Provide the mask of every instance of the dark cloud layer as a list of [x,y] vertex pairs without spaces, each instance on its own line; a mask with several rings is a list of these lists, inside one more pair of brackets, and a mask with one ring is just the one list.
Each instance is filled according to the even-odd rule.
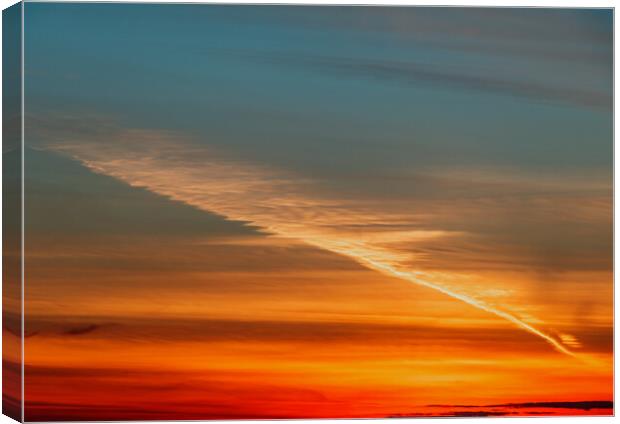
[[548,408],[571,409],[587,410],[596,409],[613,409],[614,401],[604,400],[594,400],[592,401],[575,401],[539,402],[506,403],[503,404],[485,405],[428,405],[434,407],[470,408],[500,408],[504,407],[509,408]]
[[[145,319],[114,317],[93,322],[93,318],[84,317],[81,321],[36,318],[28,319],[28,328],[38,337],[74,337],[131,342],[139,340],[143,342],[198,342],[207,343],[230,342],[292,343],[330,344],[334,343],[351,345],[380,344],[384,346],[419,347],[425,344],[446,346],[446,352],[450,350],[450,345],[457,349],[463,344],[478,343],[491,346],[496,350],[514,351],[544,348],[545,343],[522,332],[508,331],[504,328],[451,328],[446,326],[393,324],[335,321],[276,321],[270,320],[198,319]],[[583,334],[583,338],[590,350],[609,352],[612,348],[608,331],[601,331],[600,334]],[[577,333],[581,340],[582,334]]]

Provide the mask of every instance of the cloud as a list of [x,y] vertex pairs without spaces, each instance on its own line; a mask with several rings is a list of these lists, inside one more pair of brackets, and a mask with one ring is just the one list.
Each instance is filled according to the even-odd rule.
[[67,336],[109,340],[120,344],[138,341],[145,343],[181,342],[186,343],[244,343],[287,346],[300,344],[320,346],[325,343],[353,346],[364,346],[371,343],[385,347],[404,346],[411,352],[437,345],[451,344],[456,348],[461,343],[481,343],[493,345],[494,352],[509,352],[534,350],[540,348],[540,341],[523,333],[506,332],[504,328],[485,327],[475,328],[450,326],[439,323],[424,324],[365,322],[346,321],[342,319],[309,321],[256,319],[221,319],[199,318],[191,319],[173,318],[129,318],[115,317],[114,323],[94,324],[39,318],[29,319],[29,326],[39,338],[55,339],[64,344]]
[[401,61],[305,55],[285,53],[243,52],[227,52],[226,54],[264,63],[338,75],[347,78],[371,78],[391,83],[420,84],[450,90],[456,89],[517,97],[534,101],[599,108],[607,111],[611,110],[612,102],[611,92],[587,90],[573,86],[563,86],[524,79],[496,77],[502,72],[490,73],[475,73],[447,65],[440,66],[411,61]]
[[313,13],[306,10],[300,11],[288,10],[287,18],[296,25],[306,23],[309,27],[329,24],[364,31],[399,34],[410,40],[415,37],[427,38],[481,40],[504,42],[522,42],[545,45],[564,41],[581,42],[588,46],[612,43],[611,29],[612,9],[590,10],[586,11],[551,8],[483,8],[461,7],[439,8],[418,6],[414,7],[395,6],[364,8],[341,6],[327,12],[317,9]]
[[603,400],[595,400],[593,401],[565,401],[543,402],[532,402],[512,403],[508,403],[488,405],[427,405],[431,407],[470,408],[547,408],[570,409],[588,410],[595,409],[613,409],[613,401]]
[[102,327],[99,325],[94,324],[91,324],[83,326],[68,329],[63,332],[64,335],[77,336],[87,334],[93,332],[97,330]]
[[493,411],[478,410],[474,411],[457,411],[447,412],[443,414],[443,416],[466,417],[482,417],[505,416],[510,414],[508,412],[498,411]]
[[550,408],[573,409],[587,410],[596,409],[609,409],[613,408],[613,401],[567,401],[565,402],[536,402],[516,403],[512,403],[493,405],[491,406],[498,406],[518,408]]
[[[238,221],[246,222],[271,234],[300,241],[312,246],[345,256],[366,267],[387,275],[435,290],[502,318],[545,340],[562,353],[571,354],[560,339],[537,328],[511,310],[510,299],[489,299],[457,282],[446,283],[445,274],[417,267],[419,256],[411,246],[432,241],[462,237],[463,233],[443,228],[420,228],[420,219],[434,210],[411,210],[398,201],[375,203],[372,199],[332,197],[319,190],[313,180],[300,178],[294,174],[229,157],[223,152],[198,144],[178,133],[140,129],[124,129],[105,122],[88,136],[88,123],[81,119],[75,134],[71,131],[71,120],[51,122],[56,129],[43,126],[34,131],[37,139],[46,140],[41,147],[75,158],[95,172],[114,177],[134,187],[143,188],[173,200]],[[452,209],[452,215],[459,217],[463,210]],[[398,227],[386,228],[385,223]]]

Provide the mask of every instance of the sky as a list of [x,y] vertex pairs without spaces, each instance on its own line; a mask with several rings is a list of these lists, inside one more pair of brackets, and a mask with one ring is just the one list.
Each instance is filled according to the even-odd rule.
[[612,395],[612,10],[458,8],[163,5],[25,3],[25,415],[27,420],[160,419],[549,415],[610,414]]

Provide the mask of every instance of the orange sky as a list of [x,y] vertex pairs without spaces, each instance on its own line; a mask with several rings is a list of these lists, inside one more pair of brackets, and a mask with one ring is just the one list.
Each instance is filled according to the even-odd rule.
[[[552,274],[518,269],[447,269],[439,274],[431,268],[420,271],[466,293],[479,293],[478,300],[506,309],[559,342],[571,355],[561,353],[542,338],[501,317],[429,288],[364,266],[350,257],[321,249],[297,239],[265,234],[234,222],[214,236],[211,225],[224,226],[224,218],[208,215],[209,225],[188,232],[189,217],[200,223],[201,212],[180,202],[153,195],[140,188],[125,188],[110,198],[97,197],[97,223],[115,219],[132,222],[134,209],[117,210],[117,202],[131,192],[132,201],[160,211],[145,224],[148,229],[167,223],[166,233],[133,228],[130,235],[101,233],[97,228],[57,237],[52,231],[34,234],[27,240],[30,271],[26,292],[26,419],[182,418],[381,417],[397,415],[490,413],[503,414],[568,414],[589,413],[581,409],[483,408],[487,405],[529,402],[566,402],[612,398],[611,271],[558,271]],[[46,160],[46,167],[60,166],[100,194],[119,183],[53,154],[32,152]],[[76,196],[75,189],[66,189],[51,215],[70,205],[68,221],[90,209],[90,195]],[[375,232],[364,238],[372,250],[376,239],[399,242],[412,233],[387,237]],[[552,300],[541,290],[540,283],[557,285]],[[341,234],[327,231],[324,236],[330,244]],[[188,221],[168,222],[168,216],[186,216]],[[448,405],[481,405],[470,410]],[[441,234],[422,234],[421,242]]]

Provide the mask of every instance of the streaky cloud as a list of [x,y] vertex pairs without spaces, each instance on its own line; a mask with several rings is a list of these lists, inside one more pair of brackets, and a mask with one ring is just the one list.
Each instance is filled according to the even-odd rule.
[[594,108],[598,109],[611,110],[612,104],[611,93],[582,89],[572,86],[563,86],[523,79],[500,77],[485,74],[466,72],[446,66],[433,65],[411,61],[377,60],[376,59],[336,57],[280,52],[236,51],[215,51],[220,53],[275,66],[283,66],[316,72],[328,73],[344,77],[369,78],[387,82],[406,84],[419,84],[442,88],[481,92],[527,99],[532,101]]
[[[278,236],[300,240],[306,243],[347,257],[367,267],[389,276],[432,289],[499,317],[544,340],[560,352],[570,356],[575,356],[562,342],[500,306],[442,282],[442,275],[411,269],[410,263],[415,262],[414,256],[397,248],[399,243],[424,237],[436,238],[445,235],[440,231],[424,233],[405,229],[399,233],[381,233],[381,226],[387,222],[405,224],[411,216],[400,211],[386,211],[350,200],[337,200],[322,196],[312,190],[312,182],[304,180],[251,163],[227,159],[219,153],[193,144],[185,137],[171,132],[129,129],[119,129],[105,135],[94,136],[91,140],[75,139],[67,133],[60,137],[52,137],[43,147],[73,157],[95,172],[114,177],[132,186],[140,187],[169,198],[238,221],[246,221]],[[343,232],[340,228],[365,223],[367,231]]]
[[497,408],[501,407],[522,408],[547,408],[570,409],[590,410],[591,409],[604,409],[613,408],[613,401],[607,400],[588,400],[584,401],[562,401],[540,402],[507,403],[486,405],[427,405],[430,407],[440,407],[463,408]]

